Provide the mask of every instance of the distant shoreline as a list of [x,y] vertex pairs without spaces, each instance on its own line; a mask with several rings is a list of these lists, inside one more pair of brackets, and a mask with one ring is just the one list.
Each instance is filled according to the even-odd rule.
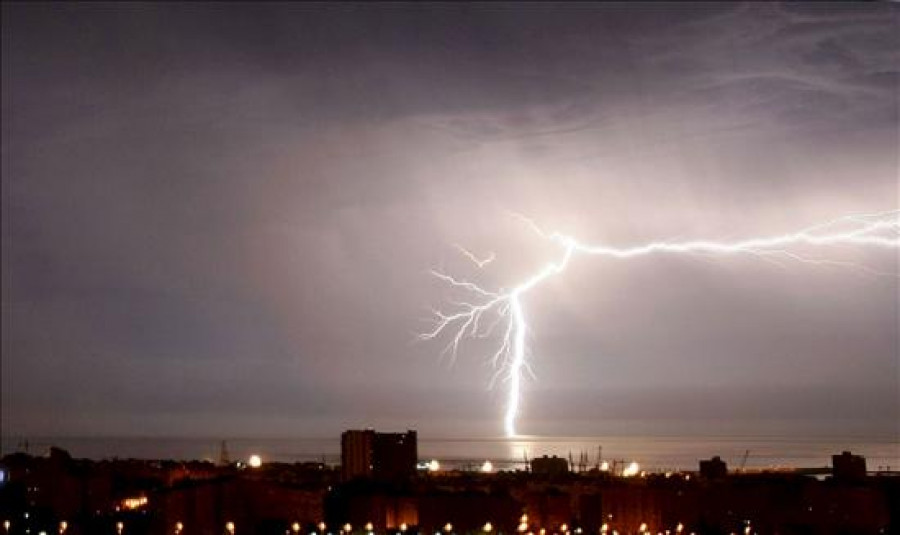
[[[489,459],[499,467],[524,465],[526,459],[544,455],[579,458],[583,455],[589,464],[596,464],[598,458],[637,461],[649,471],[696,470],[698,460],[718,455],[732,466],[743,466],[748,470],[812,469],[830,465],[830,456],[849,449],[868,458],[871,472],[900,469],[900,442],[884,437],[857,438],[783,437],[671,437],[619,436],[614,437],[536,437],[527,439],[481,438],[421,438],[418,451],[420,459],[437,459],[448,468],[477,463]],[[222,439],[211,438],[143,437],[97,437],[3,436],[2,456],[23,450],[32,455],[44,454],[52,445],[67,450],[74,458],[94,460],[129,459],[152,461],[171,460],[188,462],[219,459]],[[320,462],[336,466],[340,461],[339,437],[314,438],[245,438],[225,439],[229,455],[234,459],[241,459],[257,453],[268,461],[285,463]]]

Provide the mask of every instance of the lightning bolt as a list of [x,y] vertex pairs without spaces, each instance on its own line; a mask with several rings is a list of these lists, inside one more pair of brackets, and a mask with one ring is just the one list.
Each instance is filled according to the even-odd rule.
[[492,262],[495,258],[495,252],[490,252],[487,257],[481,259],[475,256],[474,254],[458,244],[455,244],[455,248],[465,257],[475,264],[479,269],[484,268],[484,266]]
[[[852,263],[807,257],[796,251],[796,247],[823,247],[848,246],[895,249],[900,247],[900,209],[867,214],[848,215],[786,234],[729,241],[719,241],[702,239],[686,241],[660,241],[625,247],[597,244],[585,244],[566,234],[545,231],[527,217],[516,215],[539,236],[560,246],[559,257],[510,289],[490,291],[470,281],[456,278],[438,271],[430,272],[439,280],[469,296],[469,300],[449,302],[452,310],[445,312],[434,309],[434,327],[418,337],[423,340],[432,340],[445,336],[450,337],[444,351],[454,358],[465,338],[490,336],[497,325],[505,326],[497,349],[490,358],[495,370],[490,384],[501,378],[508,384],[507,399],[503,422],[507,437],[517,437],[516,422],[519,411],[523,373],[530,372],[526,339],[529,328],[522,301],[524,296],[547,280],[564,272],[573,259],[579,255],[626,259],[659,254],[750,255],[771,261],[775,258],[818,265],[832,265],[867,268]],[[458,245],[460,251],[480,268],[495,259],[493,253],[482,261]],[[489,327],[483,327],[485,316],[496,315]]]

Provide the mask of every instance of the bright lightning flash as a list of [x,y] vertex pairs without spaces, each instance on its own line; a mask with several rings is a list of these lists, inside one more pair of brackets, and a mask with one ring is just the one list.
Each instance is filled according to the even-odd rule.
[[458,251],[464,256],[477,266],[479,269],[492,262],[495,258],[495,253],[490,252],[486,258],[480,259],[474,254],[463,247],[457,244],[455,246]]
[[[501,324],[505,326],[498,348],[490,358],[496,370],[490,384],[500,378],[509,384],[504,419],[504,429],[508,437],[515,437],[523,371],[530,371],[527,361],[526,335],[528,327],[522,302],[524,296],[550,278],[563,272],[576,255],[597,256],[624,259],[657,254],[751,255],[769,260],[777,258],[821,265],[837,265],[867,268],[846,262],[806,257],[795,251],[797,247],[849,246],[900,249],[900,209],[884,212],[846,216],[788,234],[731,241],[698,240],[667,242],[663,241],[628,247],[616,247],[602,244],[592,245],[582,244],[573,237],[556,232],[548,233],[526,218],[521,218],[540,236],[557,244],[561,248],[560,257],[509,290],[489,291],[474,283],[436,271],[430,273],[450,286],[471,295],[469,301],[451,303],[452,311],[433,310],[436,324],[431,331],[421,334],[419,339],[432,340],[445,335],[451,339],[444,350],[455,356],[464,338],[490,336],[495,326]],[[456,247],[481,269],[494,258],[493,252],[486,260],[480,260],[460,246]],[[486,315],[495,317],[487,328],[481,328]]]

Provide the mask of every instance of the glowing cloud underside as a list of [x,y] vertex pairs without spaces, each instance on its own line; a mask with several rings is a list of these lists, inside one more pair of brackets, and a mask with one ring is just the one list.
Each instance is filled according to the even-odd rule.
[[[659,254],[750,255],[772,261],[780,259],[819,265],[837,265],[873,271],[864,266],[841,261],[808,257],[798,252],[797,248],[845,246],[895,249],[900,247],[900,209],[884,212],[846,216],[791,233],[775,236],[749,238],[736,241],[697,240],[668,242],[654,242],[628,247],[582,244],[573,237],[555,232],[548,234],[527,218],[522,218],[538,235],[557,244],[561,250],[558,258],[508,290],[490,291],[474,283],[436,271],[430,273],[450,286],[470,295],[470,300],[450,303],[449,311],[433,310],[435,321],[434,329],[420,335],[420,339],[431,340],[441,337],[450,338],[444,352],[455,356],[464,338],[490,336],[497,325],[504,325],[503,333],[491,358],[495,371],[491,384],[499,378],[509,385],[504,418],[504,428],[507,436],[516,437],[516,421],[519,409],[523,372],[528,371],[526,337],[528,326],[522,304],[522,297],[548,279],[563,272],[576,255],[595,256],[623,259]],[[492,252],[484,261],[457,245],[461,253],[482,269],[495,258]],[[491,320],[487,327],[483,327],[486,314]]]

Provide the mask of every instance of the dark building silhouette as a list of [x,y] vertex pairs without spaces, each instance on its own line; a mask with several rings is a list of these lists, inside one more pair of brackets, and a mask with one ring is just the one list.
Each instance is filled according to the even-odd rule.
[[569,468],[566,459],[555,456],[551,457],[545,455],[541,457],[532,459],[530,464],[532,473],[538,475],[556,476],[568,473]]
[[373,454],[374,430],[348,430],[341,435],[341,466],[343,479],[347,480],[359,477],[370,477],[373,472]]
[[707,460],[701,460],[699,464],[701,476],[707,479],[719,479],[724,478],[727,474],[727,465],[719,456],[715,456],[711,459]]
[[345,480],[361,478],[391,479],[415,476],[418,457],[417,452],[417,432],[411,430],[404,433],[379,433],[372,430],[348,430],[342,434],[342,475]]
[[[625,533],[748,533],[786,533],[836,535],[851,533],[900,533],[900,478],[894,473],[881,473],[850,482],[815,479],[797,470],[734,474],[718,479],[696,478],[691,473],[651,474],[639,477],[621,477],[609,472],[569,472],[555,479],[515,470],[490,473],[443,470],[411,478],[382,480],[372,477],[340,482],[340,472],[318,463],[268,463],[258,468],[219,467],[211,462],[150,460],[89,461],[57,451],[37,457],[18,452],[0,459],[6,475],[0,486],[0,534],[3,521],[11,521],[10,535],[59,533],[64,525],[66,535],[116,535],[121,522],[123,535],[151,535],[180,533],[184,535],[227,535],[227,525],[236,526],[236,535],[304,533],[363,535],[369,531],[399,533],[406,523],[406,535],[439,533],[443,535],[516,533],[521,522],[532,532],[558,533],[563,523],[573,529],[569,533]],[[835,471],[840,475],[844,461],[858,477],[864,459],[846,453],[836,456]],[[410,446],[410,434],[388,435],[384,447],[393,450]],[[376,432],[348,435],[369,444],[374,477]],[[722,459],[712,459],[713,473],[724,474]],[[352,534],[339,530],[346,522],[353,526]],[[325,521],[327,530],[317,525]]]
[[841,455],[832,455],[832,475],[835,480],[844,481],[858,481],[866,478],[866,462],[864,457],[856,455],[852,455],[850,451],[843,451]]
[[408,431],[404,433],[375,433],[373,459],[375,478],[407,477],[415,475],[418,457],[417,452],[417,431]]

